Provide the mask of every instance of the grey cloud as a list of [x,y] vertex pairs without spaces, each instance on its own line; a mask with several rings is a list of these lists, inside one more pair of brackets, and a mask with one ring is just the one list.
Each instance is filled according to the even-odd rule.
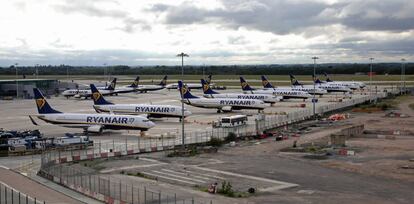
[[405,7],[412,7],[413,1],[407,0],[383,1],[380,2],[372,0],[357,0],[344,2],[333,4],[327,4],[320,2],[281,0],[269,0],[255,1],[241,0],[223,1],[224,8],[212,10],[202,9],[190,3],[186,2],[178,6],[169,6],[162,4],[155,4],[151,10],[159,12],[165,12],[165,23],[170,24],[216,23],[236,29],[242,27],[280,34],[297,33],[303,33],[310,27],[324,26],[336,24],[340,24],[352,29],[361,30],[382,30],[399,31],[414,29],[414,17],[406,14]]
[[151,30],[151,26],[147,22],[143,20],[134,18],[129,14],[123,10],[111,9],[103,9],[98,6],[97,3],[102,2],[110,2],[114,4],[118,4],[118,1],[94,1],[72,0],[67,0],[65,4],[53,5],[54,9],[65,14],[71,14],[78,13],[94,17],[105,17],[117,19],[121,21],[123,25],[119,27],[115,28],[116,29],[121,30],[128,33],[134,33],[138,27],[142,31],[146,31]]

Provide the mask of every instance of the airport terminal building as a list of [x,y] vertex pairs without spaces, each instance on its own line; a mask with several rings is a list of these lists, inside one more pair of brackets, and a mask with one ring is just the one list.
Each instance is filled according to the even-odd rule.
[[33,88],[37,88],[41,89],[44,94],[49,95],[56,94],[59,90],[59,81],[51,79],[21,79],[13,80],[7,79],[9,80],[0,80],[0,99],[15,98],[17,93],[19,98],[23,98],[28,99],[33,98]]

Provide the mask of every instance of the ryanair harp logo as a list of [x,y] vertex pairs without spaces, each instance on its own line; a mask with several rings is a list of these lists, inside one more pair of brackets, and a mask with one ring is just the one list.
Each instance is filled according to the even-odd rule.
[[209,85],[207,84],[203,84],[203,90],[206,91],[209,89]]
[[241,84],[242,88],[246,88],[248,86],[247,82],[242,82]]
[[98,101],[99,99],[100,97],[101,99],[101,94],[98,92],[94,92],[92,95],[94,101]]
[[138,83],[138,81],[134,81],[133,84],[134,86],[138,86],[139,81]]
[[263,86],[267,86],[269,82],[267,80],[263,80],[262,82]]
[[43,98],[39,98],[41,99],[36,99],[36,103],[38,108],[41,109],[43,108],[46,103],[46,100]]
[[188,88],[185,86],[183,86],[181,90],[181,92],[183,96],[188,92]]

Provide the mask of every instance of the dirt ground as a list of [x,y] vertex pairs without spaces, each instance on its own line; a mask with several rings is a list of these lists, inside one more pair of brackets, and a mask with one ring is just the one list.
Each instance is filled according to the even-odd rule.
[[[414,181],[414,149],[414,120],[414,111],[409,106],[414,99],[414,95],[404,98],[398,106],[396,112],[405,114],[411,117],[406,118],[396,118],[384,117],[385,113],[381,112],[367,114],[359,113],[349,121],[355,124],[364,124],[366,130],[377,131],[382,131],[391,132],[388,134],[380,134],[378,138],[354,138],[347,141],[347,146],[362,150],[354,156],[345,158],[338,160],[330,160],[321,162],[324,166],[336,168],[368,175],[384,177],[409,181]],[[396,131],[400,131],[400,135],[392,134]],[[405,166],[412,167],[408,169],[400,168]],[[387,140],[385,137],[391,137]]]

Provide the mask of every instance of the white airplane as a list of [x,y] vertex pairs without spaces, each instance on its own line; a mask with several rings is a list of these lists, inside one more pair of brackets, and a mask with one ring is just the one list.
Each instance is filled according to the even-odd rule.
[[[137,115],[146,114],[150,117],[155,118],[167,117],[171,117],[182,118],[182,108],[178,106],[166,105],[161,105],[139,104],[114,104],[105,100],[103,96],[97,88],[92,84],[90,86],[92,93],[92,98],[94,102],[93,108],[99,113],[104,112],[119,114]],[[184,117],[191,115],[190,111],[184,109]]]
[[270,89],[266,90],[265,89],[259,90],[250,87],[250,86],[243,77],[240,77],[241,86],[244,93],[259,94],[272,94],[276,96],[281,96],[285,99],[295,98],[304,99],[304,100],[308,98],[312,97],[309,93],[302,91],[297,91],[290,89],[279,88],[275,88],[271,90]]
[[313,94],[322,96],[322,95],[327,93],[328,92],[324,89],[319,88],[317,87],[313,88],[313,86],[311,87],[303,87],[299,86],[287,87],[274,87],[272,83],[263,75],[261,76],[262,82],[262,86],[263,84],[264,89],[268,89],[273,90],[276,88],[283,88],[290,89],[294,91],[303,91],[313,95]]
[[40,91],[36,88],[34,88],[35,101],[37,106],[38,111],[38,115],[33,115],[29,116],[31,120],[34,125],[38,125],[31,116],[34,116],[43,121],[53,124],[71,128],[83,128],[86,132],[101,133],[105,129],[111,129],[118,130],[120,129],[137,130],[145,131],[155,126],[155,124],[146,117],[138,116],[124,115],[102,114],[91,114],[69,113],[63,113],[52,108],[48,103]]
[[184,87],[182,81],[178,81],[178,86],[182,101],[187,104],[193,106],[203,108],[212,108],[217,109],[218,114],[222,111],[225,112],[229,112],[233,110],[252,109],[261,110],[269,106],[262,101],[254,99],[243,99],[221,98],[202,98],[192,95],[187,87]]
[[[339,92],[346,93],[351,92],[351,89],[347,87],[342,85],[338,85],[322,83],[319,79],[316,79],[315,82],[315,86],[318,88],[325,89],[328,93],[335,92]],[[305,85],[301,83],[292,75],[290,75],[292,86],[297,87],[313,87],[313,85]]]
[[[88,95],[86,94],[90,93],[90,90],[86,89],[70,89],[63,91],[61,94],[67,98],[72,97],[79,98],[83,95]],[[114,90],[115,88],[116,82],[116,78],[114,78],[112,82],[106,87],[100,87],[97,89],[104,90]]]
[[138,86],[136,90],[142,93],[147,93],[149,91],[155,91],[160,90],[166,88],[167,76],[166,74],[159,84],[153,85],[138,85]]
[[203,79],[201,79],[201,83],[203,87],[204,97],[209,98],[228,98],[247,99],[255,99],[264,101],[265,103],[269,103],[273,104],[282,100],[283,100],[283,97],[276,96],[272,94],[254,94],[234,93],[228,93],[222,94],[212,90],[209,84]]
[[[139,76],[137,76],[133,83],[129,85],[123,86],[114,90],[115,93],[125,93],[136,92],[138,88],[139,80]],[[102,90],[97,87],[95,87],[99,90]]]
[[[185,83],[185,86],[191,90],[192,89],[201,89],[204,87],[200,84],[196,83]],[[173,84],[169,84],[165,87],[168,89],[178,89],[178,85],[175,83],[171,83]],[[210,85],[215,85],[211,83],[212,75],[209,75],[205,81]]]
[[364,89],[362,88],[366,87],[366,84],[362,82],[350,81],[334,81],[330,79],[327,73],[324,73],[324,74],[326,78],[326,82],[328,83],[343,84],[353,90],[360,89]]

